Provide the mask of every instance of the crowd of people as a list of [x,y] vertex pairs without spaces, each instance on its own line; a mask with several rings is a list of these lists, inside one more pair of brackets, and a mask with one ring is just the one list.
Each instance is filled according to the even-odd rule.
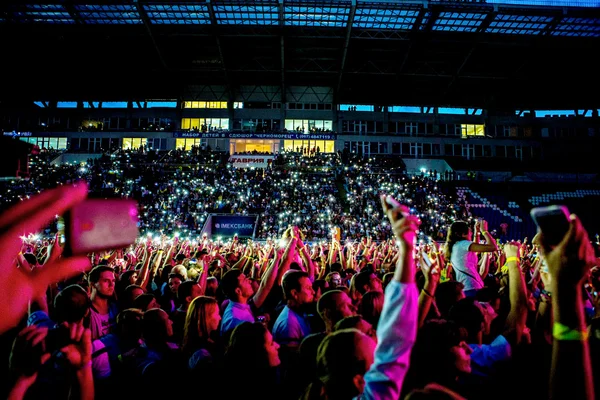
[[421,239],[438,240],[443,237],[446,224],[452,218],[468,216],[463,203],[433,175],[427,174],[408,176],[402,167],[388,167],[389,159],[350,157],[342,153],[322,153],[306,156],[301,153],[286,152],[276,155],[268,168],[236,168],[228,163],[228,154],[195,148],[190,151],[121,151],[82,163],[58,164],[51,162],[56,153],[42,153],[32,160],[29,179],[0,182],[6,194],[0,198],[1,209],[48,187],[83,179],[89,183],[92,195],[103,197],[129,197],[139,201],[142,233],[158,236],[162,233],[190,237],[201,232],[209,214],[255,215],[259,217],[255,238],[262,240],[279,236],[290,224],[299,226],[311,242],[326,239],[333,225],[342,227],[343,238],[372,237],[376,240],[384,240],[390,233],[390,227],[381,212],[377,211],[378,193],[391,193],[411,206],[411,211],[418,214],[423,221]]
[[[234,170],[219,155],[172,151],[147,162],[147,155],[125,153],[77,166],[51,165],[39,157],[30,181],[7,182],[0,218],[4,280],[0,281],[0,328],[5,365],[3,388],[6,398],[164,398],[190,395],[222,399],[410,399],[549,398],[593,399],[600,366],[600,316],[598,311],[600,276],[594,247],[577,216],[571,215],[568,230],[558,243],[550,243],[541,232],[533,238],[497,243],[484,220],[469,217],[467,210],[438,188],[442,183],[429,176],[411,177],[394,171],[382,172],[371,159],[344,164],[339,154],[313,156],[287,155],[272,168]],[[68,254],[53,229],[57,217],[94,194],[133,197],[140,202],[141,236],[131,245],[83,254]],[[220,240],[199,234],[172,235],[192,226],[182,215],[206,215],[226,203],[228,212],[243,213],[259,208],[265,223],[260,240]]]

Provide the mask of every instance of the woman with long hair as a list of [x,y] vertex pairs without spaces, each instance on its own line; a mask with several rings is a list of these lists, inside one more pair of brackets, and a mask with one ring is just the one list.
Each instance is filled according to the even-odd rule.
[[198,371],[198,377],[205,377],[207,372],[214,369],[215,365],[222,356],[222,350],[219,345],[217,340],[219,323],[221,319],[217,301],[213,298],[205,296],[198,296],[190,303],[185,319],[182,345],[182,349],[185,355],[189,357],[188,366],[191,371]]
[[[447,235],[444,257],[445,255],[446,260],[450,260],[456,276],[456,280],[464,285],[464,293],[466,297],[474,297],[478,290],[484,287],[484,283],[482,278],[479,273],[477,253],[486,252],[492,252],[497,250],[497,245],[495,239],[491,236],[487,230],[487,222],[484,220],[477,220],[475,227],[475,241],[473,241],[473,231],[465,221],[456,221],[452,223]],[[479,243],[479,235],[482,234],[487,243]]]
[[384,293],[379,291],[367,291],[363,296],[358,305],[358,313],[367,321],[372,325],[376,331],[378,325],[381,313],[383,308],[384,298]]
[[278,352],[279,346],[273,339],[272,335],[264,325],[259,323],[244,322],[233,329],[224,359],[224,370],[228,376],[235,376],[235,383],[228,383],[223,385],[222,399],[239,399],[243,398],[250,399],[260,398],[267,399],[277,399],[284,398],[279,373],[280,360]]

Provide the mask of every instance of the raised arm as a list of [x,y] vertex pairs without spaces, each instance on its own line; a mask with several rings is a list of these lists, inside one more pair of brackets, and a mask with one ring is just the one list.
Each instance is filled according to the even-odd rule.
[[[145,289],[150,281],[150,265],[152,258],[153,252],[148,252],[150,253],[146,255],[143,266],[138,274],[138,279],[137,277],[136,283]],[[154,259],[154,265],[152,269],[154,271],[157,269],[161,259],[162,259],[163,249],[159,249]]]
[[291,263],[296,251],[297,241],[296,237],[291,237],[288,242],[280,262],[280,265],[277,274],[277,278],[276,280],[278,284],[281,284],[284,274],[289,270]]
[[523,330],[525,326],[527,315],[527,298],[524,277],[521,271],[519,260],[520,248],[519,244],[515,242],[504,244],[504,252],[506,256],[507,264],[508,268],[509,288],[510,310],[506,320],[504,335],[512,344],[519,344]]
[[253,298],[254,303],[259,309],[263,304],[274,285],[278,276],[279,266],[281,256],[281,252],[275,252],[275,257],[263,275],[261,281],[260,285],[258,289]]
[[418,320],[418,298],[415,280],[415,265],[413,257],[414,244],[418,227],[420,222],[416,216],[409,215],[407,207],[401,205],[393,206],[387,203],[386,197],[382,197],[382,208],[390,220],[400,253],[393,278],[386,288],[384,304],[377,332],[378,342],[375,352],[374,362],[365,375],[365,386],[362,398],[369,399],[398,399],[409,364],[411,350],[416,339]]
[[19,203],[0,215],[0,241],[4,249],[0,254],[0,274],[2,278],[0,285],[0,334],[17,325],[19,321],[27,312],[29,300],[44,295],[48,286],[65,278],[73,276],[89,268],[90,262],[86,256],[70,257],[62,257],[39,268],[33,274],[28,274],[14,265],[14,261],[23,245],[20,237],[30,233],[39,231],[57,216],[62,214],[67,210],[87,197],[87,186],[84,182],[77,185],[66,185],[52,190],[48,190]]
[[498,247],[496,241],[487,230],[488,226],[487,221],[481,219],[476,225],[476,230],[475,234],[481,233],[486,241],[485,244],[476,243],[472,243],[469,247],[469,251],[476,252],[488,252],[497,251]]
[[595,262],[594,251],[591,245],[586,231],[579,220],[575,215],[571,215],[569,230],[560,243],[553,249],[544,243],[543,231],[540,238],[551,278],[552,308],[554,321],[553,330],[553,349],[549,399],[568,399],[572,400],[585,399],[594,399],[594,387],[582,296],[582,285],[589,272],[590,268]]
[[297,231],[297,249],[302,259],[306,265],[306,272],[308,273],[310,281],[314,283],[315,277],[316,266],[309,253],[306,246],[302,240],[300,235],[299,228]]

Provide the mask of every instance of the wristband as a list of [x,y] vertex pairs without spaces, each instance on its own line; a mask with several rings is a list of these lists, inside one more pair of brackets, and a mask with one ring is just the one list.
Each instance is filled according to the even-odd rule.
[[501,273],[504,275],[508,275],[508,269],[509,271],[508,262],[514,261],[515,262],[519,261],[517,257],[509,257],[501,268]]
[[431,298],[434,298],[434,296],[425,289],[423,287],[422,291],[425,295]]
[[554,339],[561,341],[586,341],[588,337],[588,332],[585,330],[581,331],[575,330],[577,329],[572,329],[567,326],[557,322],[553,323],[553,335]]

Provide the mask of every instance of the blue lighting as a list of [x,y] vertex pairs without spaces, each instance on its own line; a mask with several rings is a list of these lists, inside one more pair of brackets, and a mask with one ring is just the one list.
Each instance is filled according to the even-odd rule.
[[143,6],[152,24],[168,24],[191,25],[210,24],[210,16],[208,12],[208,7],[204,5],[162,4],[149,4]]
[[58,101],[60,102],[57,102],[57,108],[77,108],[77,102],[62,101]]
[[466,111],[464,108],[449,108],[439,107],[438,109],[438,113],[441,114],[461,115],[465,115]]
[[255,6],[247,5],[215,5],[215,16],[219,24],[228,25],[279,25],[279,20],[278,7],[274,6],[268,6],[259,5]]
[[554,116],[572,116],[576,115],[574,110],[535,110],[535,116],[539,118],[541,117]]
[[481,109],[468,109],[467,111],[468,115],[482,115],[483,110]]
[[495,19],[485,31],[489,33],[514,34],[525,34],[536,35],[546,28],[548,23],[552,21],[553,17],[549,16],[531,16],[507,14],[496,15]]
[[320,27],[344,27],[346,26],[349,13],[349,8],[345,7],[320,7],[298,6],[286,6],[284,15],[285,25]]
[[16,12],[15,17],[19,20],[36,23],[65,24],[73,24],[74,20],[63,5],[29,4],[25,6],[25,10]]
[[353,23],[353,27],[359,28],[374,29],[410,30],[415,22],[419,11],[414,9],[388,9],[366,8],[358,8],[355,13]]
[[177,106],[177,101],[148,101],[147,104],[147,108],[176,108]]
[[596,18],[587,18],[565,17],[560,22],[552,31],[551,34],[555,36],[566,36],[589,37],[600,37],[600,19]]
[[421,113],[421,107],[415,106],[391,106],[387,109],[391,112],[406,113]]
[[436,21],[434,27],[433,25],[432,30],[443,31],[473,32],[475,32],[485,18],[487,14],[479,13],[474,13],[442,12]]
[[340,111],[351,111],[350,108],[352,107],[356,108],[352,111],[366,111],[373,112],[374,110],[374,106],[372,105],[358,105],[344,104],[340,104],[339,107]]
[[79,12],[79,14],[84,21],[89,24],[142,24],[143,22],[135,6],[136,5],[74,5],[75,9]]
[[564,7],[600,7],[600,1],[596,0],[487,0],[486,3],[489,4],[499,4],[516,5],[525,6]]
[[125,101],[120,101],[115,102],[103,102],[102,104],[102,108],[126,108],[128,107],[128,103]]

